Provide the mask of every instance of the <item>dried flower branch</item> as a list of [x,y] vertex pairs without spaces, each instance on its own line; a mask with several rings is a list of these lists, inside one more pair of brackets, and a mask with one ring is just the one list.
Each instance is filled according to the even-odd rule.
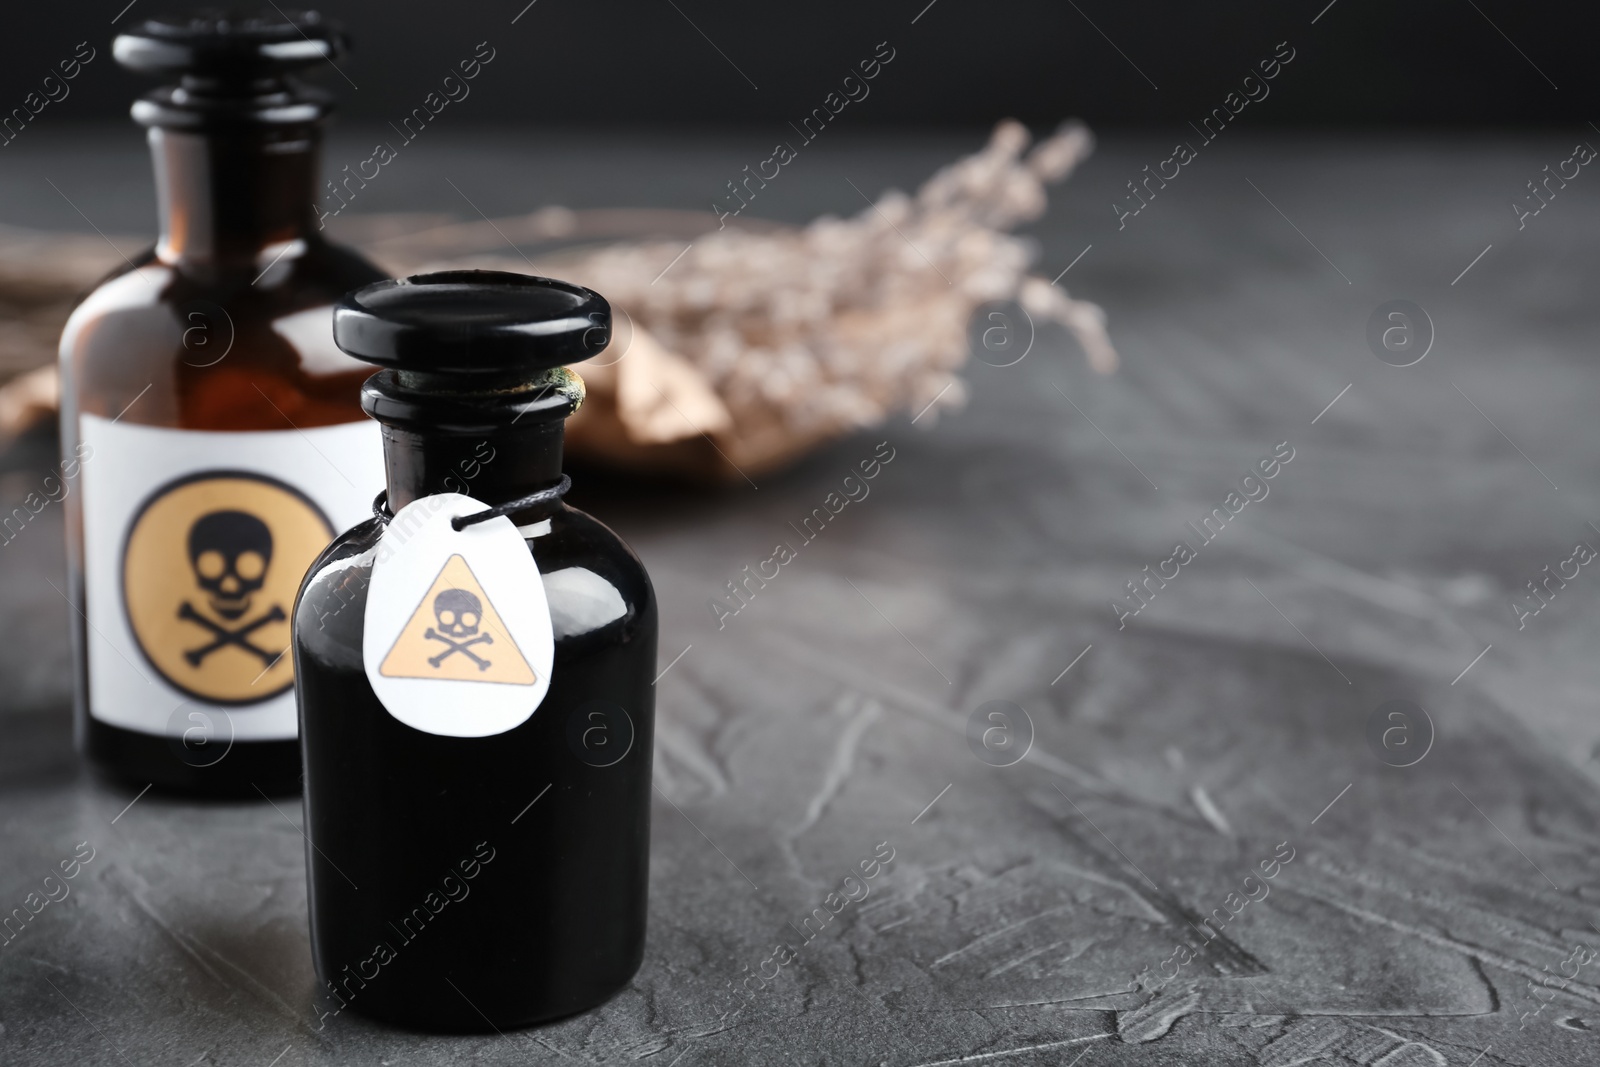
[[[984,150],[940,170],[913,197],[891,190],[849,220],[823,216],[805,227],[767,232],[719,231],[698,238],[687,248],[672,242],[621,243],[562,261],[556,273],[602,292],[632,319],[636,344],[648,337],[647,354],[632,363],[611,352],[578,369],[590,383],[594,410],[573,421],[573,448],[620,462],[695,471],[709,464],[731,478],[783,464],[822,440],[881,422],[895,412],[960,405],[966,393],[955,373],[968,356],[968,324],[974,310],[985,303],[1016,300],[1037,320],[1059,322],[1077,337],[1094,369],[1108,373],[1117,365],[1101,310],[1030,274],[1033,246],[1008,230],[1045,212],[1047,183],[1063,180],[1092,150],[1092,137],[1082,124],[1071,123],[1027,152],[1029,136],[1019,122],[1001,122]],[[682,402],[676,420],[658,403],[632,411],[641,431],[631,434],[629,411],[613,423],[609,407],[622,393],[651,394],[627,383],[641,374],[672,398],[655,376],[665,375],[700,414],[691,418]],[[645,455],[675,440],[690,446],[685,453]],[[697,372],[707,388],[693,389],[684,371]],[[518,269],[514,260],[496,258],[496,265]]]

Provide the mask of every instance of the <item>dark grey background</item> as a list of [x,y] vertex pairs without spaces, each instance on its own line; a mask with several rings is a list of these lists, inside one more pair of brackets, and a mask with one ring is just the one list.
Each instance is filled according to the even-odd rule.
[[[1016,366],[967,365],[967,409],[834,442],[790,471],[713,495],[579,476],[570,500],[616,527],[644,558],[662,601],[649,944],[639,976],[596,1012],[510,1035],[428,1037],[343,1016],[316,1030],[298,805],[201,804],[107,787],[71,751],[59,507],[1,550],[0,908],[12,908],[80,840],[98,849],[81,879],[0,956],[0,1062],[268,1065],[638,1063],[666,1067],[779,1062],[1017,1067],[1578,1066],[1596,1062],[1600,968],[1553,992],[1531,988],[1600,934],[1600,717],[1600,596],[1581,578],[1522,630],[1510,606],[1600,520],[1594,363],[1600,205],[1583,177],[1520,230],[1509,204],[1589,130],[1591,17],[1570,4],[1311,2],[1214,6],[936,2],[872,5],[594,4],[497,4],[329,6],[352,26],[358,52],[324,79],[347,105],[326,156],[329,174],[355,159],[482,39],[497,61],[351,210],[503,215],[545,205],[704,208],[723,185],[885,38],[898,58],[751,213],[788,221],[863,210],[860,189],[911,188],[1009,113],[1043,126],[1077,113],[1102,133],[1101,148],[1034,225],[1040,272],[1103,306],[1124,367],[1099,379],[1055,328]],[[125,107],[136,88],[105,54],[0,157],[0,222],[131,237],[154,229],[148,161]],[[724,631],[706,601],[882,439],[898,452],[874,488]],[[1281,440],[1298,450],[1273,487],[1123,630],[1109,602]],[[1123,229],[1110,205],[1282,39],[1299,53],[1272,92]],[[894,867],[747,1010],[728,1019],[726,989],[881,840],[898,850]],[[10,11],[0,90],[16,101],[80,40],[109,41],[115,1]],[[1283,841],[1298,857],[1216,949],[1154,994],[1135,983]],[[1372,311],[1401,297],[1427,308],[1438,343],[1416,367],[1381,363],[1365,342]],[[1022,706],[1037,738],[1025,761],[996,769],[967,748],[968,716],[994,699]],[[1401,770],[1369,748],[1368,718],[1392,699],[1424,707],[1437,735],[1427,758]],[[18,500],[55,461],[44,435],[0,453],[0,500]],[[761,87],[753,90],[685,15]]]
[[[898,53],[851,124],[983,125],[1009,114],[1040,124],[1077,114],[1093,124],[1182,124],[1205,113],[1282,40],[1299,51],[1291,75],[1252,121],[1275,125],[1549,124],[1586,121],[1595,91],[1594,6],[1567,1],[1520,5],[1509,0],[1334,0],[1202,4],[1163,0],[934,0],[857,3],[835,0],[777,5],[715,0],[539,0],[512,25],[529,0],[463,0],[453,3],[329,0],[318,8],[345,23],[357,47],[340,65],[358,91],[330,70],[323,82],[340,89],[351,117],[382,122],[403,115],[481,40],[501,54],[468,107],[473,121],[577,125],[646,123],[676,127],[784,122],[806,113],[882,40]],[[164,12],[191,10],[199,5],[147,0],[14,5],[0,51],[0,109],[8,111],[80,40],[102,49],[120,28]],[[92,65],[60,108],[78,119],[121,116],[139,84],[105,57]]]

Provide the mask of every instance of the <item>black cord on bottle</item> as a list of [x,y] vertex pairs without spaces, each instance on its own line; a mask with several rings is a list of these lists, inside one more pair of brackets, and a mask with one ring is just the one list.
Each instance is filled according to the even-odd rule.
[[[480,523],[499,516],[507,515],[560,499],[567,493],[571,486],[571,478],[564,473],[557,484],[534,493],[490,507],[482,511],[468,515],[455,517],[451,521],[452,528],[458,532],[468,526]],[[394,518],[387,501],[387,489],[377,495],[373,503],[373,512],[379,522],[385,525]]]

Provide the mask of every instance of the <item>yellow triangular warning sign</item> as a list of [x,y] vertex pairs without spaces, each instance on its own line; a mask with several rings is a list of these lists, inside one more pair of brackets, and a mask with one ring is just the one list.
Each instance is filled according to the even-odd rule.
[[536,676],[510,635],[496,609],[461,554],[451,556],[402,630],[380,666],[380,674],[387,677],[444,679],[532,686]]

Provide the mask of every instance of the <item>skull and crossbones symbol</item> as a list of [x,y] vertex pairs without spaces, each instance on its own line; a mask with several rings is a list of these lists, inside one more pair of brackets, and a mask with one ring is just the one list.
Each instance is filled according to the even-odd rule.
[[449,647],[427,660],[432,667],[439,668],[445,659],[458,652],[475,663],[480,671],[486,670],[492,663],[470,651],[470,646],[493,643],[492,635],[478,632],[483,618],[482,604],[475,594],[467,590],[448,588],[439,592],[434,599],[433,610],[439,628],[430,627],[423,633],[425,638],[442,642]]
[[251,642],[250,636],[262,627],[288,618],[278,603],[260,615],[231,629],[227,624],[241,620],[250,610],[253,595],[263,587],[274,547],[270,529],[258,518],[242,511],[223,510],[204,514],[192,524],[188,537],[188,554],[198,587],[207,593],[209,607],[221,622],[205,616],[186,599],[178,610],[178,618],[203,626],[213,637],[209,644],[183,652],[190,665],[199,668],[212,653],[231,646],[258,657],[267,667],[278,660],[283,651],[268,651]]

